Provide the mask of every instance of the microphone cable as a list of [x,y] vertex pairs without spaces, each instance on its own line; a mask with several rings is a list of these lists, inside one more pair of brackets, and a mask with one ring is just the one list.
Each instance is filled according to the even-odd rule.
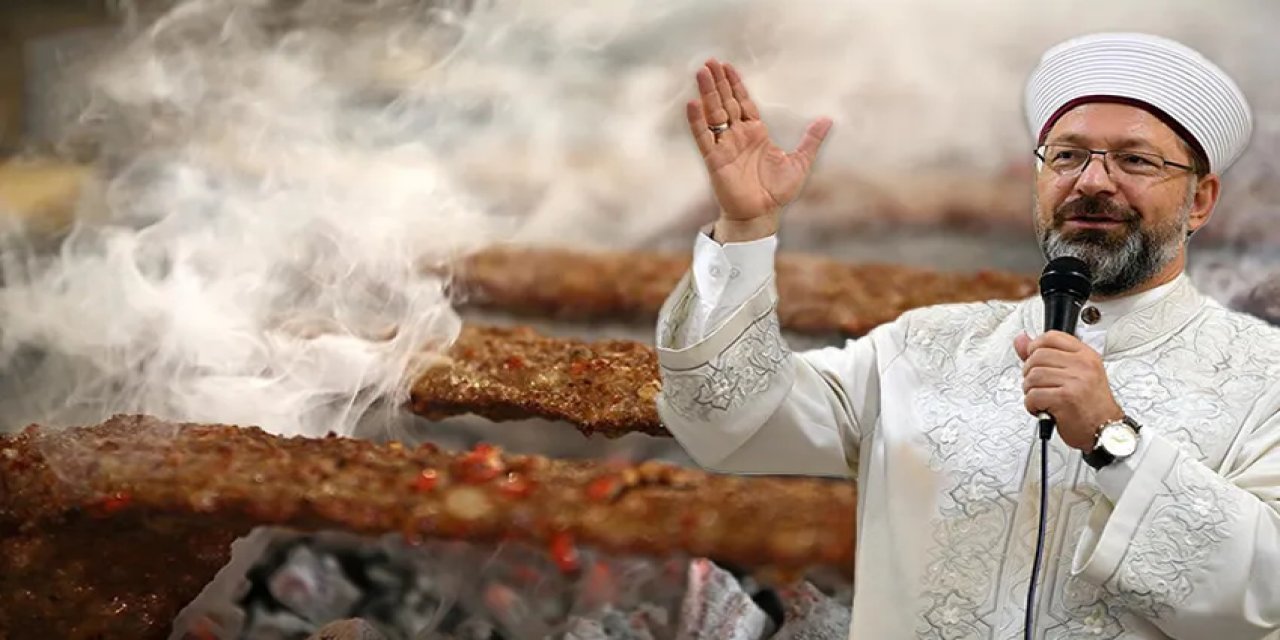
[[1042,413],[1037,416],[1039,421],[1040,461],[1040,503],[1037,539],[1028,590],[1024,626],[1024,640],[1032,640],[1034,632],[1036,597],[1040,570],[1043,557],[1047,523],[1048,491],[1048,468],[1047,461],[1049,441],[1056,425],[1053,417],[1046,413]]
[[[1061,256],[1052,260],[1045,266],[1039,282],[1041,295],[1045,305],[1045,332],[1056,330],[1069,334],[1074,334],[1081,309],[1092,293],[1092,277],[1089,265],[1076,257]],[[1041,473],[1040,490],[1040,510],[1036,545],[1028,590],[1025,617],[1024,640],[1032,640],[1034,632],[1036,597],[1047,527],[1048,493],[1048,459],[1049,442],[1056,425],[1055,419],[1046,411],[1041,411],[1037,415],[1039,429]]]

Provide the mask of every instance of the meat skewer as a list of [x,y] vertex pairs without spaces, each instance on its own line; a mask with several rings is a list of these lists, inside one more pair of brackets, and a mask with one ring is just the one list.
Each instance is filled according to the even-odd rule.
[[[460,265],[456,278],[462,302],[471,306],[554,318],[588,320],[614,318],[650,321],[656,317],[663,301],[690,266],[689,256],[646,252],[581,253],[564,250],[523,247],[496,247],[472,255]],[[943,303],[1022,298],[1035,293],[1034,278],[1005,272],[950,273],[913,267],[881,264],[848,264],[815,256],[780,254],[776,262],[780,322],[783,328],[802,333],[859,336],[913,308]]]
[[654,401],[660,386],[655,350],[639,342],[624,340],[586,341],[545,336],[527,327],[502,328],[467,325],[450,350],[449,356],[422,374],[412,387],[410,404],[414,412],[431,419],[470,413],[498,421],[536,417],[573,423],[586,435],[597,433],[612,437],[638,432],[669,437],[657,414]]
[[167,423],[148,417],[117,417],[97,426],[55,432],[33,427],[0,442],[0,636],[36,628],[47,637],[82,637],[128,626],[127,637],[154,637],[228,557],[215,552],[256,525],[278,525],[304,530],[337,529],[372,535],[398,531],[411,541],[429,537],[480,542],[521,540],[545,545],[562,570],[575,571],[577,543],[615,552],[665,555],[681,552],[730,564],[793,575],[818,564],[852,571],[855,493],[851,484],[824,480],[721,476],[650,461],[632,466],[506,454],[485,445],[464,453],[445,453],[428,444],[414,449],[345,438],[281,438],[255,428]]

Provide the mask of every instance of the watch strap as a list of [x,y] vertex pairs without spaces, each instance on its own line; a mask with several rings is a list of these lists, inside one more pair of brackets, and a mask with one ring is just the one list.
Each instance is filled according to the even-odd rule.
[[[1088,465],[1097,470],[1112,464],[1117,458],[1100,443],[1097,443],[1091,452],[1082,454],[1084,460]],[[1142,426],[1127,415],[1124,415],[1119,422],[1122,422],[1132,428],[1136,434],[1140,433]],[[1097,432],[1100,438],[1102,430],[1106,428],[1106,424]]]
[[1091,467],[1096,470],[1106,467],[1115,461],[1115,457],[1101,445],[1096,445],[1091,452],[1081,454],[1085,462]]

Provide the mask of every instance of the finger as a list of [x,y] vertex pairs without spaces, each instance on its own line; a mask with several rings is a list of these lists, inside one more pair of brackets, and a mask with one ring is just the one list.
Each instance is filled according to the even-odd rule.
[[741,108],[743,120],[756,120],[760,119],[760,114],[758,109],[754,102],[750,97],[746,87],[740,75],[736,69],[732,64],[725,64],[725,70],[734,98],[739,104]]
[[696,76],[705,120],[712,125],[718,125],[728,123],[729,119],[727,112],[724,108],[719,94],[709,68],[704,67],[697,72]]
[[1077,367],[1077,356],[1071,353],[1049,348],[1043,348],[1032,351],[1023,366],[1023,373],[1024,377],[1033,369],[1037,368],[1056,369],[1073,369]]
[[717,92],[725,109],[728,114],[730,123],[741,121],[741,106],[734,97],[731,86],[722,63],[712,58],[707,64],[711,71]]
[[1024,407],[1031,415],[1036,415],[1042,412],[1053,414],[1054,410],[1057,406],[1061,395],[1061,390],[1054,388],[1037,388],[1026,393],[1024,397]]
[[807,166],[811,165],[816,158],[817,152],[832,126],[832,121],[828,118],[823,117],[817,119],[808,125],[798,146],[791,156],[801,158]]
[[715,144],[714,134],[710,130],[704,116],[703,108],[698,100],[694,100],[687,103],[686,108],[686,115],[690,128],[691,133],[700,151],[704,157],[711,152]]
[[1036,389],[1046,389],[1063,388],[1069,386],[1072,380],[1069,370],[1037,367],[1025,374],[1022,387],[1024,394]]
[[1025,362],[1030,354],[1029,347],[1031,343],[1031,338],[1024,332],[1019,334],[1015,337],[1014,344],[1015,352],[1019,358],[1021,360]]
[[1033,353],[1036,349],[1047,347],[1070,352],[1080,351],[1087,346],[1075,336],[1059,331],[1054,330],[1046,332],[1031,342],[1031,350]]

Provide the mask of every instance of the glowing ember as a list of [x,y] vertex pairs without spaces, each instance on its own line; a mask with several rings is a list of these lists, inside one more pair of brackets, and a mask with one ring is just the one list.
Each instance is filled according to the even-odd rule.
[[619,494],[623,487],[623,483],[621,477],[617,475],[611,474],[597,477],[588,484],[585,491],[588,498],[593,501],[600,502],[606,502],[612,500]]
[[419,492],[429,492],[434,490],[437,486],[439,482],[439,475],[437,471],[433,469],[425,469],[415,478],[414,485],[414,489]]
[[513,472],[506,475],[498,484],[498,489],[504,496],[515,499],[519,499],[527,497],[533,492],[535,483],[526,476]]
[[549,552],[554,563],[564,573],[573,573],[578,571],[580,567],[578,554],[572,535],[566,532],[558,532],[552,535],[549,545]]

